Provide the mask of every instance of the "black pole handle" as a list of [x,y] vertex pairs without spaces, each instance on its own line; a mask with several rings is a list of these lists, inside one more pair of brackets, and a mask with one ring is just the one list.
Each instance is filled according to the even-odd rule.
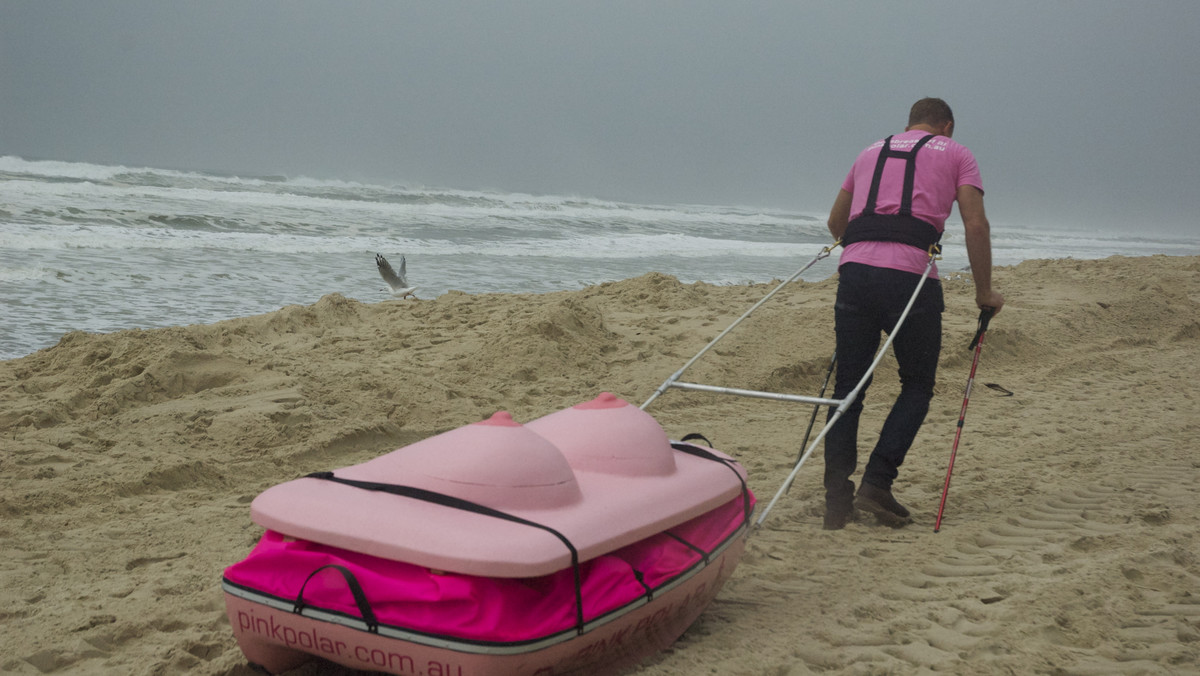
[[967,350],[974,350],[987,330],[991,319],[995,313],[995,308],[985,306],[981,308],[980,315],[978,321],[978,328],[976,333]]

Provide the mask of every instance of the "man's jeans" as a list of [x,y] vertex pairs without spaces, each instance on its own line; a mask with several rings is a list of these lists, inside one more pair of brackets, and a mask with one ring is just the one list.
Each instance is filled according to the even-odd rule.
[[[926,415],[932,398],[941,343],[941,313],[945,309],[940,281],[931,278],[926,281],[908,316],[900,327],[893,342],[893,348],[898,364],[901,390],[883,426],[877,443],[869,458],[862,481],[889,491]],[[920,280],[919,274],[853,263],[841,265],[835,310],[837,368],[833,398],[841,399],[847,396],[863,377],[873,360],[881,342],[881,333],[891,333]],[[827,505],[847,507],[853,498],[854,485],[849,479],[857,465],[857,430],[869,380],[855,401],[827,434],[825,441],[825,483]]]

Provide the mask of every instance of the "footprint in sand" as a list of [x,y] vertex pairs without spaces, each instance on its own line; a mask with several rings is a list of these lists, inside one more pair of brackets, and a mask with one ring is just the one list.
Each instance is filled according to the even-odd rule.
[[[1200,661],[1200,555],[1190,537],[1157,537],[1171,521],[1170,504],[1195,499],[1190,490],[1200,479],[1200,467],[1174,466],[1127,473],[1016,508],[1007,520],[963,539],[953,550],[903,577],[903,583],[880,591],[886,612],[864,615],[849,642],[833,641],[834,645],[795,653],[815,671],[871,666],[865,673],[992,673],[981,665],[993,664],[996,674],[1020,664],[1030,672],[1064,675],[1192,673]],[[1005,630],[1008,623],[1029,625],[1030,619],[1044,624],[1039,634],[1017,636]],[[1129,551],[1144,545],[1146,553],[1130,561]]]

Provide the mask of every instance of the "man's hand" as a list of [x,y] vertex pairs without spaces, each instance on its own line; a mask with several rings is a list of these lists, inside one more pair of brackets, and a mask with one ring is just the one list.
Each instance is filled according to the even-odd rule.
[[994,314],[998,314],[1001,310],[1005,301],[1003,295],[995,291],[987,291],[989,292],[979,293],[977,291],[976,300],[977,306],[981,308],[991,308]]

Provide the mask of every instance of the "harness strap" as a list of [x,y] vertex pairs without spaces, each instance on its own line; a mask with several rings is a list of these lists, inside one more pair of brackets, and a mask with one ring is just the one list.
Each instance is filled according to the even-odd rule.
[[928,250],[940,241],[942,234],[931,224],[915,216],[880,214],[864,214],[856,218],[848,224],[841,240],[843,246],[863,241],[875,241],[898,242],[924,250]]
[[[849,223],[842,239],[843,246],[863,241],[878,241],[897,242],[925,250],[940,242],[941,233],[930,223],[913,215],[912,209],[917,153],[934,135],[928,135],[918,140],[912,149],[905,151],[891,149],[892,135],[886,138],[877,160],[866,204],[859,216]],[[876,210],[878,195],[886,162],[892,158],[905,160],[905,174],[900,208],[898,214],[879,214]]]
[[565,535],[550,527],[476,503],[459,498],[415,487],[383,483],[353,480],[337,477],[331,472],[316,472],[305,477],[325,480],[365,490],[381,492],[424,501],[452,508],[501,519],[545,530],[559,539],[569,549],[574,577],[577,631],[581,636],[584,632],[584,621],[582,595],[581,589],[582,585],[578,551]]
[[882,178],[887,159],[894,158],[904,160],[906,165],[903,191],[901,199],[900,215],[912,216],[912,200],[915,181],[916,156],[919,150],[935,136],[927,135],[917,141],[913,148],[907,151],[893,150],[890,145],[893,136],[887,137],[877,159],[876,165],[866,204],[862,214],[867,215],[872,215],[876,213],[876,204]]

